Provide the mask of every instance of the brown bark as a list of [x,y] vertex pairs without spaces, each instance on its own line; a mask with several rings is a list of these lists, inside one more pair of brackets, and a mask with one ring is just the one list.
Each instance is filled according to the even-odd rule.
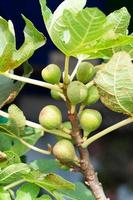
[[80,163],[81,173],[84,175],[85,179],[85,183],[92,191],[96,199],[97,200],[107,200],[107,199],[104,192],[102,185],[99,181],[97,175],[97,174],[94,169],[90,161],[89,153],[87,148],[82,148],[81,145],[83,141],[82,142],[82,137],[80,129],[78,124],[78,120],[77,115],[76,113],[72,114],[70,112],[70,107],[69,103],[67,103],[68,111],[68,117],[72,124],[73,130],[72,129],[71,135],[75,143],[75,144],[78,148],[80,155]]

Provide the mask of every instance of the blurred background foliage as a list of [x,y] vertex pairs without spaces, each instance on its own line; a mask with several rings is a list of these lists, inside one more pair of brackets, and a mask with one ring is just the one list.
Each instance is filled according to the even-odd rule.
[[[133,139],[133,126],[132,124],[114,132],[91,145],[89,148],[93,163],[99,172],[100,179],[109,195],[112,200],[132,200],[133,198]],[[13,22],[15,27],[17,40],[17,48],[22,44],[24,38],[23,37],[22,31],[24,27],[24,23],[22,19],[21,14],[23,14],[31,20],[40,31],[42,31],[47,38],[47,44],[36,52],[30,60],[34,70],[32,77],[37,79],[41,79],[41,70],[49,63],[54,63],[58,64],[63,69],[64,57],[55,47],[51,42],[45,29],[41,15],[40,8],[38,0],[0,0],[0,15],[6,19],[11,19]],[[38,122],[38,117],[39,113],[43,106],[49,104],[53,104],[57,105],[62,111],[63,117],[65,121],[67,117],[64,108],[64,103],[60,102],[56,102],[50,98],[49,90],[30,85],[26,85],[21,93],[18,97],[15,102],[24,112],[28,120],[34,121]],[[91,7],[99,7],[104,13],[108,14],[111,12],[124,6],[128,9],[131,15],[133,15],[133,2],[130,0],[88,0],[87,5]],[[98,109],[102,113],[103,117],[103,123],[99,130],[102,130],[107,127],[123,119],[124,116],[110,111],[106,108],[99,102],[92,107]],[[52,136],[47,135],[39,141],[38,145],[43,148],[43,145],[49,142],[52,143],[56,143]],[[63,1],[61,0],[47,0],[49,7],[54,11],[57,6]],[[44,157],[32,151],[27,154],[27,161]],[[79,175],[73,174],[73,177],[69,172],[64,174],[68,179],[77,181],[77,180],[83,178]],[[133,29],[133,16],[130,25],[130,33]],[[76,60],[72,59],[71,64],[73,69]],[[95,64],[99,61],[91,61]],[[63,172],[59,172],[60,174]]]

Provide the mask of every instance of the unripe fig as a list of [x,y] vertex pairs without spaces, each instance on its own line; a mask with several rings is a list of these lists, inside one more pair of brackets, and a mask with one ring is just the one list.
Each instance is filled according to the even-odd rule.
[[93,86],[88,89],[88,94],[84,102],[82,103],[85,105],[91,105],[95,103],[99,100],[100,96],[98,90],[96,86]]
[[53,153],[57,159],[64,163],[72,162],[76,162],[78,159],[76,155],[75,150],[73,144],[69,141],[65,139],[63,139],[61,140],[55,144],[55,146],[53,148]]
[[62,116],[60,111],[56,106],[52,105],[49,105],[45,107],[41,110],[39,117],[39,121],[42,126],[47,129],[55,129],[59,127],[62,122]]
[[50,92],[53,99],[57,100],[61,100],[60,93],[59,91],[55,90],[51,90],[51,92]]
[[80,64],[77,71],[76,75],[77,79],[78,80],[84,83],[84,84],[90,81],[91,81],[95,74],[95,70],[93,65],[91,63],[87,62],[84,62],[80,63]]
[[97,111],[92,109],[86,109],[80,114],[80,118],[79,121],[80,119],[80,124],[83,130],[88,131],[90,133],[95,130],[100,126],[102,121],[102,117],[100,113],[100,112]]
[[60,82],[61,76],[61,72],[60,68],[56,65],[55,64],[51,64],[49,65],[42,70],[42,77],[44,80],[45,81],[49,83],[56,84],[58,84]]
[[75,105],[84,101],[87,96],[88,91],[86,86],[82,83],[78,81],[75,81],[71,82],[68,86],[67,90],[67,94],[68,98],[73,105]]

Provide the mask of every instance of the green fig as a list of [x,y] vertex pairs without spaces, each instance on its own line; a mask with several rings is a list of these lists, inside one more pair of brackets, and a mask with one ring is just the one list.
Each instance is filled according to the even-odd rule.
[[64,163],[73,162],[79,161],[78,160],[78,159],[76,155],[75,149],[72,143],[69,141],[65,139],[61,139],[63,140],[58,141],[53,148],[53,153],[57,159]]
[[84,83],[84,84],[87,83],[92,80],[95,74],[95,70],[93,65],[91,63],[87,62],[82,62],[81,64],[80,62],[76,75],[77,80],[78,80]]
[[75,105],[82,102],[86,99],[88,91],[86,86],[82,83],[78,81],[75,81],[71,82],[68,86],[67,90],[67,94],[68,98],[73,105]]
[[41,125],[45,128],[50,130],[53,129],[59,128],[61,123],[62,123],[62,116],[60,111],[56,106],[52,105],[49,105],[45,107],[41,110],[39,117],[39,121]]
[[60,68],[56,65],[55,64],[51,64],[49,65],[45,68],[42,70],[42,76],[43,80],[49,83],[54,84],[58,84],[60,82],[61,76],[61,72]]
[[53,99],[57,100],[61,100],[60,92],[56,90],[51,90],[50,92]]
[[96,86],[92,86],[88,89],[88,93],[86,98],[84,102],[82,103],[85,105],[91,105],[95,103],[99,100],[100,96],[98,90]]
[[84,109],[80,115],[79,119],[80,123],[81,126],[84,131],[88,131],[90,133],[95,130],[101,125],[102,121],[102,117],[100,113],[100,112],[97,111],[92,109],[85,109],[85,111]]

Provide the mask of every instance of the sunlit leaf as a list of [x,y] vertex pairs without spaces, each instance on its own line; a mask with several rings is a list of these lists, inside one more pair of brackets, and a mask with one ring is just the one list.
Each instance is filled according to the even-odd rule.
[[[125,34],[122,35],[123,32],[127,31],[128,23],[129,25],[130,16],[125,7],[111,14],[107,17],[97,8],[84,8],[85,2],[80,5],[77,9],[75,0],[69,0],[69,6],[67,5],[67,1],[65,1],[57,8],[53,14],[47,6],[45,0],[40,0],[43,18],[49,34],[51,38],[54,43],[65,55],[70,56],[79,57],[84,59],[89,58],[89,59],[98,58],[102,58],[106,59],[112,56],[112,48],[120,47],[128,44],[133,43],[133,36],[129,36]],[[75,5],[74,9],[70,8],[73,4]]]
[[131,61],[131,58],[128,53],[124,52],[119,52],[115,54],[114,54],[110,61],[109,62],[102,65],[95,78],[95,82],[97,85],[99,89],[101,97],[101,101],[110,109],[114,111],[123,113],[129,115],[133,116],[133,65]]
[[26,24],[24,31],[24,36],[25,40],[22,46],[17,50],[16,48],[16,44],[15,33],[13,25],[11,21],[6,21],[5,19],[1,18],[0,19],[0,73],[6,72],[8,70],[14,69],[18,67],[32,56],[36,49],[37,49],[44,45],[46,40],[42,33],[37,30],[34,26],[32,22],[25,17],[23,15],[23,18]]

